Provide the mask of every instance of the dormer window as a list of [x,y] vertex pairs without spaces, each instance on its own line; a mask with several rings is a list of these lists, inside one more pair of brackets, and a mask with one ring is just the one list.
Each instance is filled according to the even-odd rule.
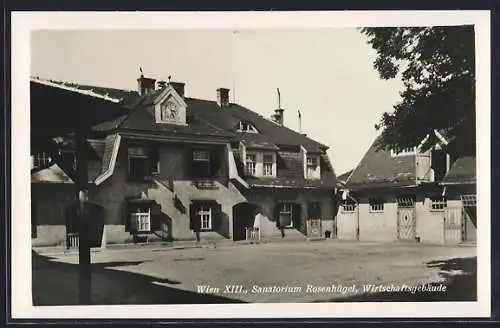
[[245,162],[246,174],[250,176],[261,177],[276,177],[277,168],[276,163],[276,153],[268,152],[247,152],[245,158]]
[[239,126],[237,130],[238,132],[253,133],[259,133],[258,131],[251,123],[243,121],[239,121]]

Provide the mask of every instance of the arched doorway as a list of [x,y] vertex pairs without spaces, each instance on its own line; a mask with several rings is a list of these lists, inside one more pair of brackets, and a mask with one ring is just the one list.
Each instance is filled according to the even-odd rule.
[[253,227],[255,218],[259,211],[259,207],[257,205],[249,203],[239,203],[234,205],[232,210],[233,222],[233,241],[246,240],[246,227]]

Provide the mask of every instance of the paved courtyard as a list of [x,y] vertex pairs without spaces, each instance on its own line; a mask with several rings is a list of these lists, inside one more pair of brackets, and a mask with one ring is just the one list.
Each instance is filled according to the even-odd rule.
[[[314,302],[337,301],[375,301],[475,300],[476,286],[476,248],[472,246],[451,246],[330,241],[304,242],[279,242],[266,244],[209,246],[177,248],[169,247],[111,249],[92,253],[93,271],[93,285],[92,296],[94,304],[159,304],[192,303],[249,302]],[[78,255],[74,254],[39,254],[33,251],[33,296],[35,305],[76,304],[78,280],[77,271]],[[422,291],[416,292],[415,287],[434,282]]]

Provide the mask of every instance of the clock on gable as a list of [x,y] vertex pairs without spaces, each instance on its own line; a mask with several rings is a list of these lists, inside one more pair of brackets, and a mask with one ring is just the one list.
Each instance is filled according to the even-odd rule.
[[179,118],[179,105],[172,99],[168,99],[162,103],[161,106],[161,120],[165,121],[178,120]]

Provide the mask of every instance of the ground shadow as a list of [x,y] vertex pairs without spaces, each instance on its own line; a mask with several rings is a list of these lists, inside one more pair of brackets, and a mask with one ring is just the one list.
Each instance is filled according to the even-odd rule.
[[432,282],[429,286],[438,286],[443,283],[446,287],[446,291],[431,291],[412,293],[407,291],[393,292],[382,292],[358,294],[353,296],[335,298],[325,301],[317,301],[320,302],[418,302],[441,301],[477,301],[477,261],[475,256],[470,258],[456,258],[439,261],[432,261],[425,263],[429,267],[440,269],[439,275],[445,280],[442,282]]
[[[119,267],[140,265],[143,261],[96,263],[92,265],[92,305],[158,304],[200,304],[223,303],[244,303],[244,302],[218,295],[204,294],[174,288],[166,285],[178,285],[182,282],[166,278],[159,278],[132,272],[122,271]],[[34,306],[55,305],[78,305],[78,265],[52,261],[50,257],[40,255],[32,251],[32,280],[33,302]]]

